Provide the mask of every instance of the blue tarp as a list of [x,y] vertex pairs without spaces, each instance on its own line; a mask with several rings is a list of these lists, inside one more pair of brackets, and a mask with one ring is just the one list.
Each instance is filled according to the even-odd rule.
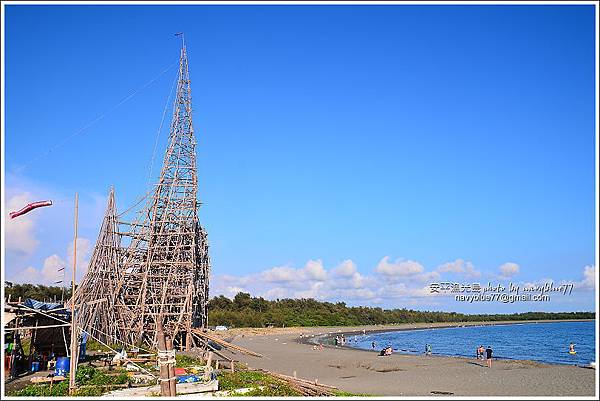
[[42,302],[29,298],[22,304],[25,306],[34,309],[45,311],[49,311],[55,309],[62,308],[63,306],[62,304],[58,303],[52,303]]
[[63,309],[64,305],[60,303],[54,303],[44,302],[38,301],[30,298],[23,301],[23,305],[29,308],[33,309],[48,312],[46,311],[51,311],[58,310],[54,313],[64,314],[66,315],[70,314],[70,311]]

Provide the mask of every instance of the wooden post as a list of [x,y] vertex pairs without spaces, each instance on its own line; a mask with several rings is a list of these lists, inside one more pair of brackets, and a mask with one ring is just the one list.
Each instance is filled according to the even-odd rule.
[[166,342],[164,333],[160,324],[157,327],[157,331],[158,349],[159,355],[157,359],[159,366],[159,372],[161,396],[167,397],[170,395],[169,378],[169,369],[165,362],[166,362],[167,358],[160,356],[161,351],[167,351]]
[[213,355],[214,355],[212,351],[208,351],[208,356],[206,366],[210,367],[212,363]]
[[231,373],[235,373],[234,363],[233,359],[230,363]]
[[73,395],[75,391],[75,375],[77,367],[77,362],[78,354],[76,349],[77,345],[77,340],[78,334],[76,329],[75,308],[75,290],[76,270],[77,242],[78,220],[78,195],[76,192],[75,197],[74,239],[72,280],[71,309],[72,316],[71,317],[71,326],[70,363],[69,386],[69,395]]
[[[169,374],[169,384],[170,396],[173,397],[177,395],[176,387],[177,379],[175,372],[175,362],[172,362],[167,365]],[[174,350],[172,338],[168,334],[165,338],[166,348],[169,352]]]

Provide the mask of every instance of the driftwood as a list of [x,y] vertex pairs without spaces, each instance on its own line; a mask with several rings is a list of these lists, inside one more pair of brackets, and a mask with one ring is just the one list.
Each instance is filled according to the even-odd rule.
[[316,381],[310,381],[289,376],[261,369],[252,369],[250,370],[261,372],[272,376],[286,383],[290,387],[301,394],[303,396],[331,396],[335,394],[336,387],[327,385],[321,384]]
[[55,382],[53,383],[60,382],[66,380],[66,378],[62,376],[54,376],[52,377],[34,377],[29,380],[33,383],[46,383]]
[[192,329],[193,333],[194,333],[200,337],[210,340],[218,344],[236,351],[246,354],[258,357],[262,357],[263,355],[249,350],[237,345],[232,344],[216,336],[209,334],[198,329]]

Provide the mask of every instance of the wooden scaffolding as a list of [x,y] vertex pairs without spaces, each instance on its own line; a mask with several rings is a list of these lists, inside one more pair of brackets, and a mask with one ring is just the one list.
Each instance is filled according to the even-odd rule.
[[198,214],[199,205],[196,160],[196,142],[192,121],[192,102],[187,53],[184,41],[180,55],[179,74],[168,143],[159,180],[146,197],[146,201],[131,222],[120,221],[117,213],[114,190],[110,191],[106,213],[87,273],[75,293],[77,327],[108,343],[145,344],[153,348],[157,346],[157,326],[161,327],[179,345],[188,348],[193,345],[192,330],[206,327],[210,263],[206,233],[199,221]]

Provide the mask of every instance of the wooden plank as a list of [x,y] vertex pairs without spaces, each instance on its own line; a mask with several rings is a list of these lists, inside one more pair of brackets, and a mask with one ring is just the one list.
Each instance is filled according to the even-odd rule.
[[53,377],[34,377],[29,380],[33,383],[41,383],[60,382],[66,380],[66,378],[62,376],[55,376]]
[[237,345],[232,344],[223,340],[216,336],[211,335],[198,329],[192,329],[193,332],[202,337],[204,337],[215,342],[216,343],[231,349],[250,355],[259,357],[263,357],[263,355],[249,350]]

